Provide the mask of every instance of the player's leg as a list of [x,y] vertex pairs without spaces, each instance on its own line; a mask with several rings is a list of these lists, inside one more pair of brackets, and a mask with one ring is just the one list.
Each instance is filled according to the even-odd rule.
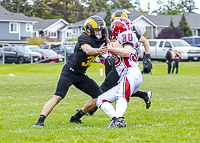
[[81,123],[80,117],[81,119],[81,117],[92,109],[96,108],[96,98],[103,93],[99,86],[97,84],[93,79],[91,79],[87,76],[85,76],[83,80],[81,80],[83,81],[75,84],[73,85],[79,89],[92,97],[93,98],[86,102],[86,103],[81,110],[80,110],[70,118],[70,122],[79,123]]
[[[67,71],[65,70],[63,71],[62,72],[60,78],[58,82],[56,91],[52,98],[45,104],[43,108],[39,118],[36,124],[32,126],[44,126],[44,122],[46,118],[57,104],[64,98],[69,88],[72,84],[70,81],[70,80],[67,75]],[[73,76],[69,74],[71,77]],[[65,69],[67,68],[62,68]]]
[[149,108],[151,105],[152,92],[150,91],[145,92],[141,91],[137,91],[137,92],[132,94],[131,97],[139,97],[143,99],[146,105],[146,109],[150,109]]
[[39,118],[36,124],[33,125],[33,127],[36,126],[44,126],[44,122],[46,118],[57,104],[61,101],[62,98],[60,96],[54,95],[44,106],[41,113]]
[[101,85],[100,88],[101,88],[103,92],[105,92],[117,85],[118,79],[119,81],[119,76],[114,66],[112,69],[106,77],[104,81]]
[[116,109],[115,116],[118,120],[116,122],[118,127],[125,127],[127,125],[123,118],[123,116],[125,112],[127,109],[127,101],[132,93],[136,92],[140,87],[142,84],[143,78],[142,80],[142,75],[139,69],[137,68],[129,68],[129,69],[126,75],[119,84],[119,87],[117,91],[116,98],[117,96],[116,105]]
[[[112,88],[112,87],[116,86],[119,79],[119,76],[114,66],[109,72],[109,73],[106,77],[104,81],[100,87],[101,88],[103,92],[105,92]],[[96,111],[98,108],[95,108],[93,109],[87,113],[90,115],[93,115]]]
[[110,104],[116,100],[116,92],[118,88],[118,85],[116,85],[116,86],[105,92],[97,98],[97,103],[96,101],[97,107],[98,107],[102,109],[112,120],[109,126],[107,127],[109,128],[113,128],[118,126],[116,125],[115,122],[116,117],[114,117],[115,113],[115,110],[112,104]]
[[[104,81],[100,87],[103,92],[105,92],[112,88],[112,87],[116,86],[119,79],[119,76],[114,66],[112,69],[106,77]],[[88,115],[93,115],[96,111],[98,108],[96,108],[92,109],[91,111],[89,111],[87,115],[90,114]],[[79,112],[79,109],[78,110]]]

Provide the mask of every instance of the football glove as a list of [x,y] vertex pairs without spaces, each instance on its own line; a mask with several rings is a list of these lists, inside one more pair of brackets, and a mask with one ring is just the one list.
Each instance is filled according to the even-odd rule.
[[144,58],[143,59],[143,63],[145,67],[152,69],[152,64],[150,54],[145,54]]
[[109,54],[106,59],[108,62],[108,63],[110,66],[114,64],[115,62],[115,57],[111,56],[113,55],[109,53]]

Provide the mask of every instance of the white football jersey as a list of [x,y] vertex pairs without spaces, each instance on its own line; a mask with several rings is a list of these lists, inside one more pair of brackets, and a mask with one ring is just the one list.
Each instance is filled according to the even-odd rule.
[[128,43],[133,44],[132,52],[131,53],[130,57],[117,57],[116,61],[115,62],[115,66],[117,71],[120,76],[122,72],[125,68],[132,67],[138,66],[137,67],[139,68],[137,63],[139,51],[139,40],[134,32],[130,30],[126,31],[125,31],[119,34],[116,40],[116,42],[117,42],[123,45],[124,47],[124,44]]

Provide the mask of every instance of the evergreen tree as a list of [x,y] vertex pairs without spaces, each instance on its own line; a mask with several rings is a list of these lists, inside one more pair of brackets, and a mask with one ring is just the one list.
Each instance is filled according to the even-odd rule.
[[107,8],[106,12],[106,16],[104,20],[105,21],[107,26],[110,26],[111,24],[111,12],[110,8]]
[[185,17],[185,14],[183,14],[178,26],[178,27],[181,31],[181,33],[185,36],[192,36],[192,31],[188,25],[188,23]]
[[172,17],[171,16],[170,24],[169,28],[174,28],[174,25]]

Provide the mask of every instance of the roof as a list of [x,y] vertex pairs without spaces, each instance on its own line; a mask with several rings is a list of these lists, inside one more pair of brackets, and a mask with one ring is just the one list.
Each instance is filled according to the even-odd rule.
[[25,14],[19,13],[13,13],[8,11],[4,8],[1,6],[0,7],[0,21],[9,21],[24,22],[30,22],[37,23],[37,21],[30,19],[32,18],[24,15]]
[[[130,14],[128,14],[131,21],[133,21],[142,15],[144,15],[140,18],[142,18],[146,17],[147,19],[151,21],[159,27],[169,27],[171,19],[172,18],[174,25],[176,28],[179,24],[179,20],[180,21],[182,17],[181,13],[180,15],[162,15],[154,16],[156,15],[151,15],[134,10],[130,10],[126,9]],[[200,14],[192,13],[186,13],[185,16],[188,22],[188,25],[192,28],[199,28],[200,30]],[[84,20],[79,21],[75,23],[73,23],[75,24],[69,27],[72,27],[83,26],[84,23],[86,19]],[[102,11],[97,13],[96,14],[104,19],[106,15],[106,11]],[[120,9],[112,9],[110,14],[115,13],[113,12]]]
[[42,30],[46,28],[59,20],[60,19],[45,19],[47,20],[37,17],[31,17],[32,20],[35,20],[39,22],[35,24],[34,23],[33,29],[36,30]]

